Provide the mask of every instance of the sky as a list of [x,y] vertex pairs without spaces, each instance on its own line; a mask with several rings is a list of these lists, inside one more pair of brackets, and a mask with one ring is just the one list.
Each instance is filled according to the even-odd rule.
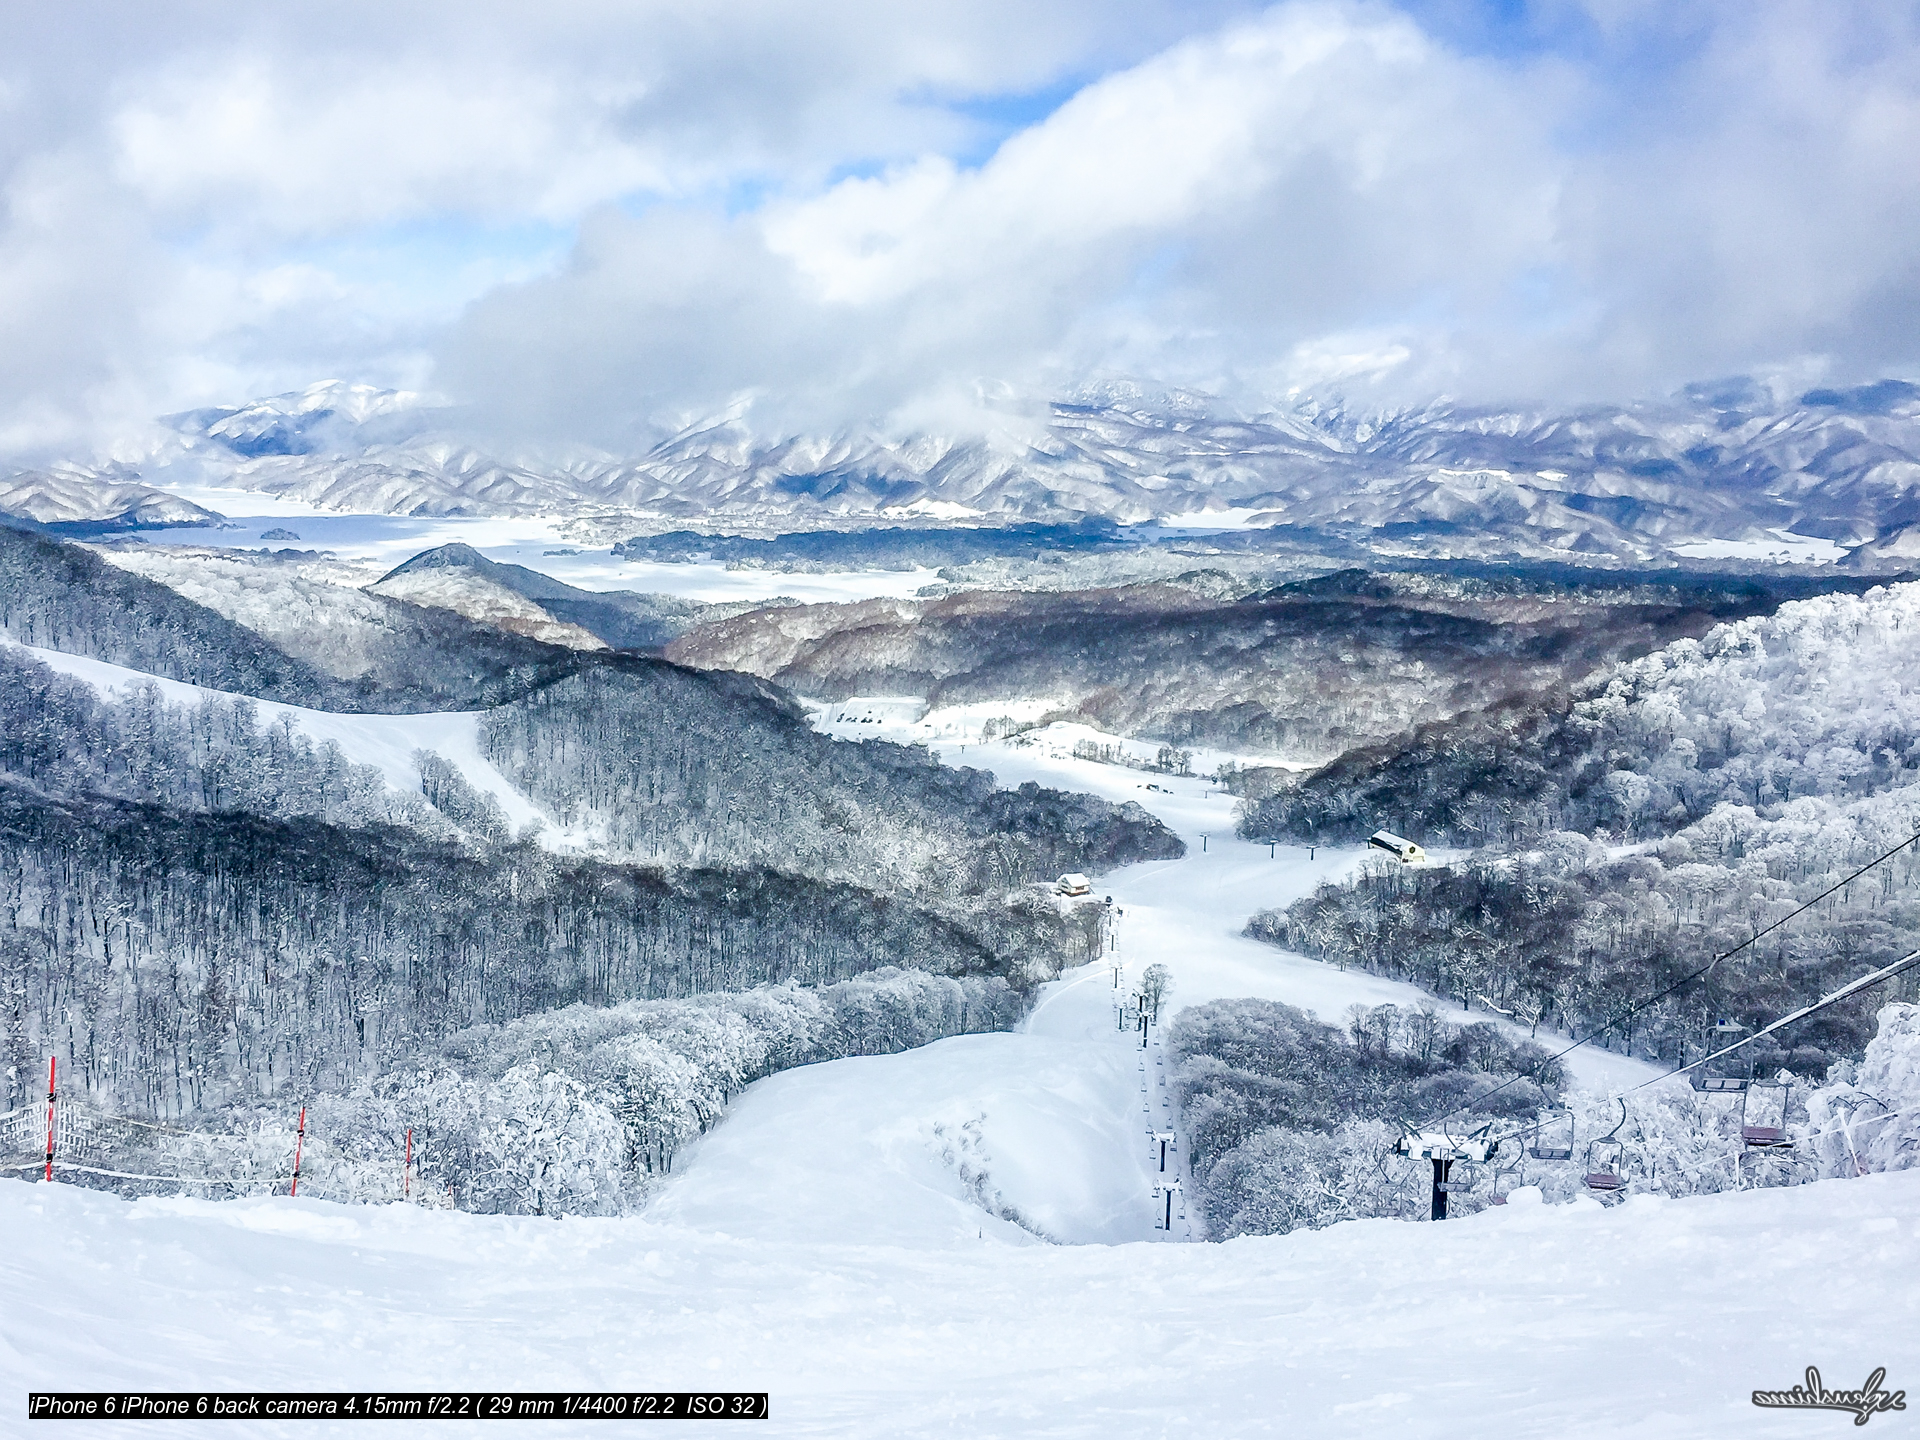
[[616,445],[721,412],[791,431],[869,424],[901,431],[994,424],[1088,385],[1124,381],[1197,390],[1251,412],[1309,393],[1379,402],[1573,403],[1665,395],[1689,381],[1756,373],[1780,390],[1920,372],[1920,5],[1906,0],[1485,0],[1249,5],[1223,0],[928,0],[908,7],[876,0],[550,0],[539,7],[488,0],[36,5],[7,0],[0,65],[0,457],[86,451],[158,414],[345,379],[426,391],[517,437]]

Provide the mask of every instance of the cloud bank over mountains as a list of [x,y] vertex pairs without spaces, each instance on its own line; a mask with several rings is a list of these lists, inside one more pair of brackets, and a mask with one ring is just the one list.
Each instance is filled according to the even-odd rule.
[[0,76],[0,370],[0,454],[107,443],[134,419],[343,375],[435,391],[507,433],[625,447],[699,417],[750,403],[758,426],[808,432],[875,423],[902,432],[1033,427],[1035,401],[1116,374],[1193,387],[1252,411],[1296,389],[1404,401],[1626,399],[1732,371],[1778,375],[1781,392],[1916,371],[1920,336],[1920,7],[1903,3],[1655,6],[1612,0],[1505,7],[1109,4],[798,7],[737,3],[421,7],[200,5],[148,22],[99,5],[23,17]]

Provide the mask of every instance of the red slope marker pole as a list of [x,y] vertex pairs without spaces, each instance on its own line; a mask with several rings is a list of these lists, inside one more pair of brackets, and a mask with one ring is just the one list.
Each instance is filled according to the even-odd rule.
[[46,1162],[44,1177],[46,1183],[51,1183],[53,1179],[53,1166],[55,1151],[55,1125],[56,1077],[57,1057],[50,1057],[47,1103]]
[[290,1197],[296,1196],[303,1148],[306,1106],[302,1105],[299,1117],[296,1144],[296,1153],[290,1191]]
[[412,1127],[408,1127],[406,1131],[406,1138],[405,1161],[403,1169],[403,1200],[410,1200],[411,1157],[412,1141]]

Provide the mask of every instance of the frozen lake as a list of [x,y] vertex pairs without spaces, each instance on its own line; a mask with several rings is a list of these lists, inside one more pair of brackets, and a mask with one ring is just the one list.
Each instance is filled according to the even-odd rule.
[[[768,570],[731,570],[720,564],[668,564],[622,560],[605,547],[582,546],[566,538],[563,521],[534,517],[426,517],[373,514],[342,514],[295,506],[258,511],[259,495],[196,490],[190,498],[219,510],[221,502],[245,501],[257,512],[232,516],[225,525],[145,531],[139,537],[148,545],[190,545],[249,550],[290,548],[330,551],[343,560],[361,560],[389,570],[426,549],[463,542],[493,561],[524,566],[585,590],[661,593],[708,602],[790,598],[810,602],[910,597],[937,578],[931,569],[790,573]],[[297,539],[264,538],[274,532],[291,532]]]

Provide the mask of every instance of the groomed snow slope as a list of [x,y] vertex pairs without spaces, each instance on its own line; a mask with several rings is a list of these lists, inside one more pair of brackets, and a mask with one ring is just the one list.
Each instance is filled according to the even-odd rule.
[[[790,1071],[747,1088],[717,1129],[685,1153],[653,1213],[737,1237],[891,1242],[932,1248],[970,1242],[983,1233],[1099,1244],[1190,1238],[1178,1207],[1172,1233],[1154,1228],[1165,1212],[1151,1190],[1162,1177],[1151,1131],[1172,1126],[1157,1033],[1147,1050],[1115,1028],[1109,962],[1074,969],[1046,989],[1020,1033],[953,1038],[900,1055],[842,1061]],[[1142,803],[1183,836],[1190,849],[1184,858],[1125,867],[1095,881],[1096,895],[1115,898],[1117,952],[1128,988],[1155,962],[1172,971],[1169,1011],[1225,997],[1256,996],[1295,1004],[1339,1025],[1349,1005],[1441,1003],[1415,986],[1321,964],[1246,938],[1239,932],[1253,910],[1290,901],[1360,862],[1359,849],[1253,846],[1232,834],[1232,799],[1199,779],[1154,774],[1072,758],[1039,744],[935,741],[944,759],[990,769],[1004,786],[1028,781]],[[1568,1058],[1575,1082],[1597,1090],[1638,1083],[1658,1073],[1642,1061],[1590,1047]],[[826,715],[889,714],[885,723],[826,725],[834,733],[894,736],[912,708],[848,701]],[[1482,1010],[1470,1017],[1524,1033]]]
[[[1026,783],[1094,794],[1114,802],[1137,801],[1182,837],[1190,849],[1184,858],[1125,867],[1095,881],[1095,894],[1113,897],[1121,915],[1116,929],[1120,952],[1133,981],[1147,964],[1164,963],[1174,974],[1173,1009],[1221,998],[1250,996],[1274,999],[1315,1011],[1328,1023],[1343,1023],[1349,1005],[1444,1003],[1415,986],[1313,962],[1242,936],[1245,922],[1257,909],[1285,905],[1353,869],[1369,852],[1357,847],[1269,847],[1240,840],[1235,833],[1234,799],[1203,778],[1172,776],[1075,758],[1069,748],[1081,732],[1120,747],[1130,742],[1079,726],[1056,726],[1008,741],[978,742],[979,724],[1010,706],[969,706],[964,725],[942,723],[958,709],[918,716],[916,700],[850,699],[813,711],[816,726],[841,738],[877,738],[926,745],[947,763],[989,770],[1004,788]],[[1625,1056],[1590,1047],[1569,1057],[1574,1079],[1602,1089],[1651,1078],[1655,1069]],[[1028,1026],[1051,1035],[1084,1020],[1056,1014],[1048,996]],[[1208,764],[1231,758],[1272,765],[1274,758],[1209,755]],[[1516,1034],[1524,1031],[1478,1009],[1474,1021],[1493,1020]],[[1431,852],[1436,863],[1446,863],[1448,851]],[[1551,1046],[1556,1037],[1543,1031],[1539,1038]],[[1104,1017],[1104,998],[1094,1008]]]
[[[1374,1437],[1792,1437],[1851,1433],[1843,1415],[1756,1410],[1750,1391],[1791,1387],[1815,1364],[1831,1386],[1856,1386],[1882,1365],[1891,1389],[1920,1377],[1920,1293],[1913,1260],[1920,1231],[1920,1171],[1683,1201],[1510,1207],[1440,1226],[1374,1221],[1214,1246],[1008,1246],[990,1238],[947,1251],[733,1239],[648,1219],[554,1221],[291,1201],[126,1203],[59,1186],[0,1185],[0,1375],[13,1407],[31,1389],[765,1389],[773,1417],[751,1433],[782,1436]],[[149,1422],[66,1422],[61,1435],[157,1434]],[[507,1433],[606,1435],[601,1422],[540,1421]],[[255,1422],[246,1435],[318,1437],[346,1427]],[[233,1436],[230,1422],[174,1422],[167,1437]],[[1897,1435],[1912,1419],[1892,1414],[1873,1423]],[[850,1183],[824,1163],[819,1183]]]

